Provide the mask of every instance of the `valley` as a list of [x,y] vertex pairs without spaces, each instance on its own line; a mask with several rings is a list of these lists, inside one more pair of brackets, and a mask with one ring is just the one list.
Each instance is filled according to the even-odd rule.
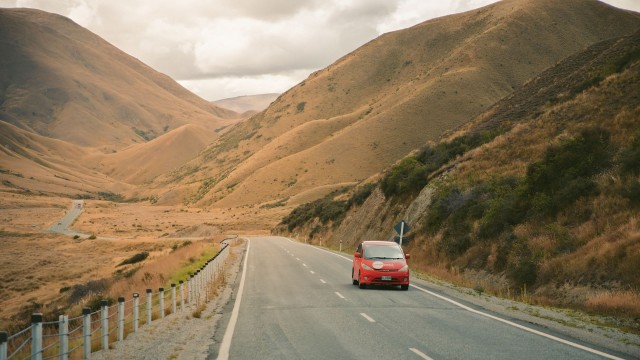
[[[514,300],[611,317],[607,324],[636,335],[640,330],[640,284],[635,273],[640,263],[639,183],[640,149],[640,14],[593,0],[505,0],[475,10],[429,20],[406,29],[385,33],[315,72],[285,92],[207,101],[66,17],[33,9],[0,9],[0,175],[0,279],[0,330],[18,328],[36,310],[52,316],[124,290],[164,285],[175,272],[216,249],[227,237],[278,235],[348,253],[363,239],[393,240],[393,225],[403,219],[413,225],[406,246],[414,273]],[[76,233],[59,234],[47,231],[81,202],[83,211],[73,223],[58,225]],[[124,261],[145,253],[139,264]]]

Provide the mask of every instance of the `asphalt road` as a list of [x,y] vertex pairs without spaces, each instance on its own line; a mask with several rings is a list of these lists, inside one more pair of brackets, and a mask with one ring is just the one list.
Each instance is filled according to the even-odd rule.
[[351,260],[334,253],[283,238],[251,238],[244,261],[244,271],[235,294],[235,302],[223,335],[215,335],[221,344],[212,350],[211,357],[237,359],[588,359],[617,358],[605,349],[597,348],[557,334],[548,334],[530,324],[522,324],[505,319],[428,291],[424,282],[413,280],[409,291],[382,288],[360,289],[350,283]]
[[48,231],[72,236],[76,235],[83,236],[87,235],[69,229],[69,228],[77,218],[81,214],[84,209],[84,200],[73,200],[70,209],[66,213],[64,217],[50,227]]

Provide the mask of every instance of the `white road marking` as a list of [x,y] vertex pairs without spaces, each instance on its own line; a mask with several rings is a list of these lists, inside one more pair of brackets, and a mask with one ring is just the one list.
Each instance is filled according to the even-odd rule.
[[433,360],[433,359],[422,352],[414,348],[409,348],[410,352],[411,351],[423,359],[428,360]]
[[326,284],[326,281],[322,279],[320,279],[320,283],[321,282],[324,284]]
[[[418,290],[439,298],[463,309],[468,311],[503,323],[520,329],[552,340],[561,343],[610,359],[617,360],[623,360],[622,358],[594,349],[566,340],[557,337],[537,330],[532,329],[522,325],[473,309],[446,297],[432,292],[412,284],[410,286]],[[353,261],[350,258],[312,245],[312,248],[322,251],[348,261]]]
[[461,308],[470,312],[486,317],[523,330],[549,339],[561,343],[598,355],[609,359],[620,360],[624,360],[616,356],[569,341],[543,332],[503,319],[493,315],[476,310],[453,300],[412,284],[410,286],[416,289],[441,299]]
[[301,261],[300,258],[296,258],[296,260]]
[[311,274],[315,274],[315,272],[311,270],[310,272]]
[[370,322],[373,323],[377,322],[376,321],[365,313],[360,313],[361,317],[362,316]]
[[229,357],[229,353],[232,339],[239,313],[240,303],[241,303],[244,287],[246,276],[248,259],[250,247],[251,242],[247,238],[247,250],[246,250],[243,268],[237,296],[228,325],[223,338],[219,351],[217,359],[222,360],[227,360]]
[[301,264],[305,267],[307,267],[307,265],[305,263]]
[[341,294],[339,292],[335,292],[336,295],[342,299],[345,299],[345,297]]

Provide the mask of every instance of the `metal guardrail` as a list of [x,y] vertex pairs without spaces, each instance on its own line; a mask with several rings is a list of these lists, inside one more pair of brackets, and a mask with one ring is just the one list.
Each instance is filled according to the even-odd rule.
[[100,339],[100,350],[108,351],[110,338],[115,338],[115,341],[124,341],[128,333],[136,333],[141,326],[140,307],[146,307],[146,320],[143,325],[152,324],[154,311],[158,311],[160,320],[170,315],[186,311],[191,307],[197,307],[208,301],[208,287],[217,277],[224,261],[228,255],[228,241],[237,237],[222,240],[223,246],[217,254],[210,259],[184,282],[180,279],[179,284],[172,283],[170,292],[160,288],[155,293],[150,289],[146,289],[146,304],[140,304],[140,295],[134,292],[131,299],[127,300],[121,296],[116,304],[109,307],[108,300],[102,300],[100,310],[92,312],[90,308],[83,308],[82,315],[71,318],[67,315],[60,315],[58,320],[45,322],[42,313],[33,313],[30,326],[10,336],[7,332],[0,332],[0,360],[21,359],[41,360],[58,358],[62,360],[67,360],[69,356],[81,351],[83,359],[90,359],[93,346],[92,340]]

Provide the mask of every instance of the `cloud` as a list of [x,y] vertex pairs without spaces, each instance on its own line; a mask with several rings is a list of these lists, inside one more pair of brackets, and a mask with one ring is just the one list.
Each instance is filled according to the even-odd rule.
[[[303,79],[311,72],[324,67],[363,44],[383,33],[408,27],[432,18],[485,6],[497,0],[462,0],[440,1],[410,0],[190,0],[136,0],[0,0],[0,7],[32,7],[66,16],[99,35],[122,50],[136,57],[150,66],[169,75],[202,97],[212,99],[264,92],[281,92]],[[611,5],[640,11],[640,2],[636,0],[607,0]]]

